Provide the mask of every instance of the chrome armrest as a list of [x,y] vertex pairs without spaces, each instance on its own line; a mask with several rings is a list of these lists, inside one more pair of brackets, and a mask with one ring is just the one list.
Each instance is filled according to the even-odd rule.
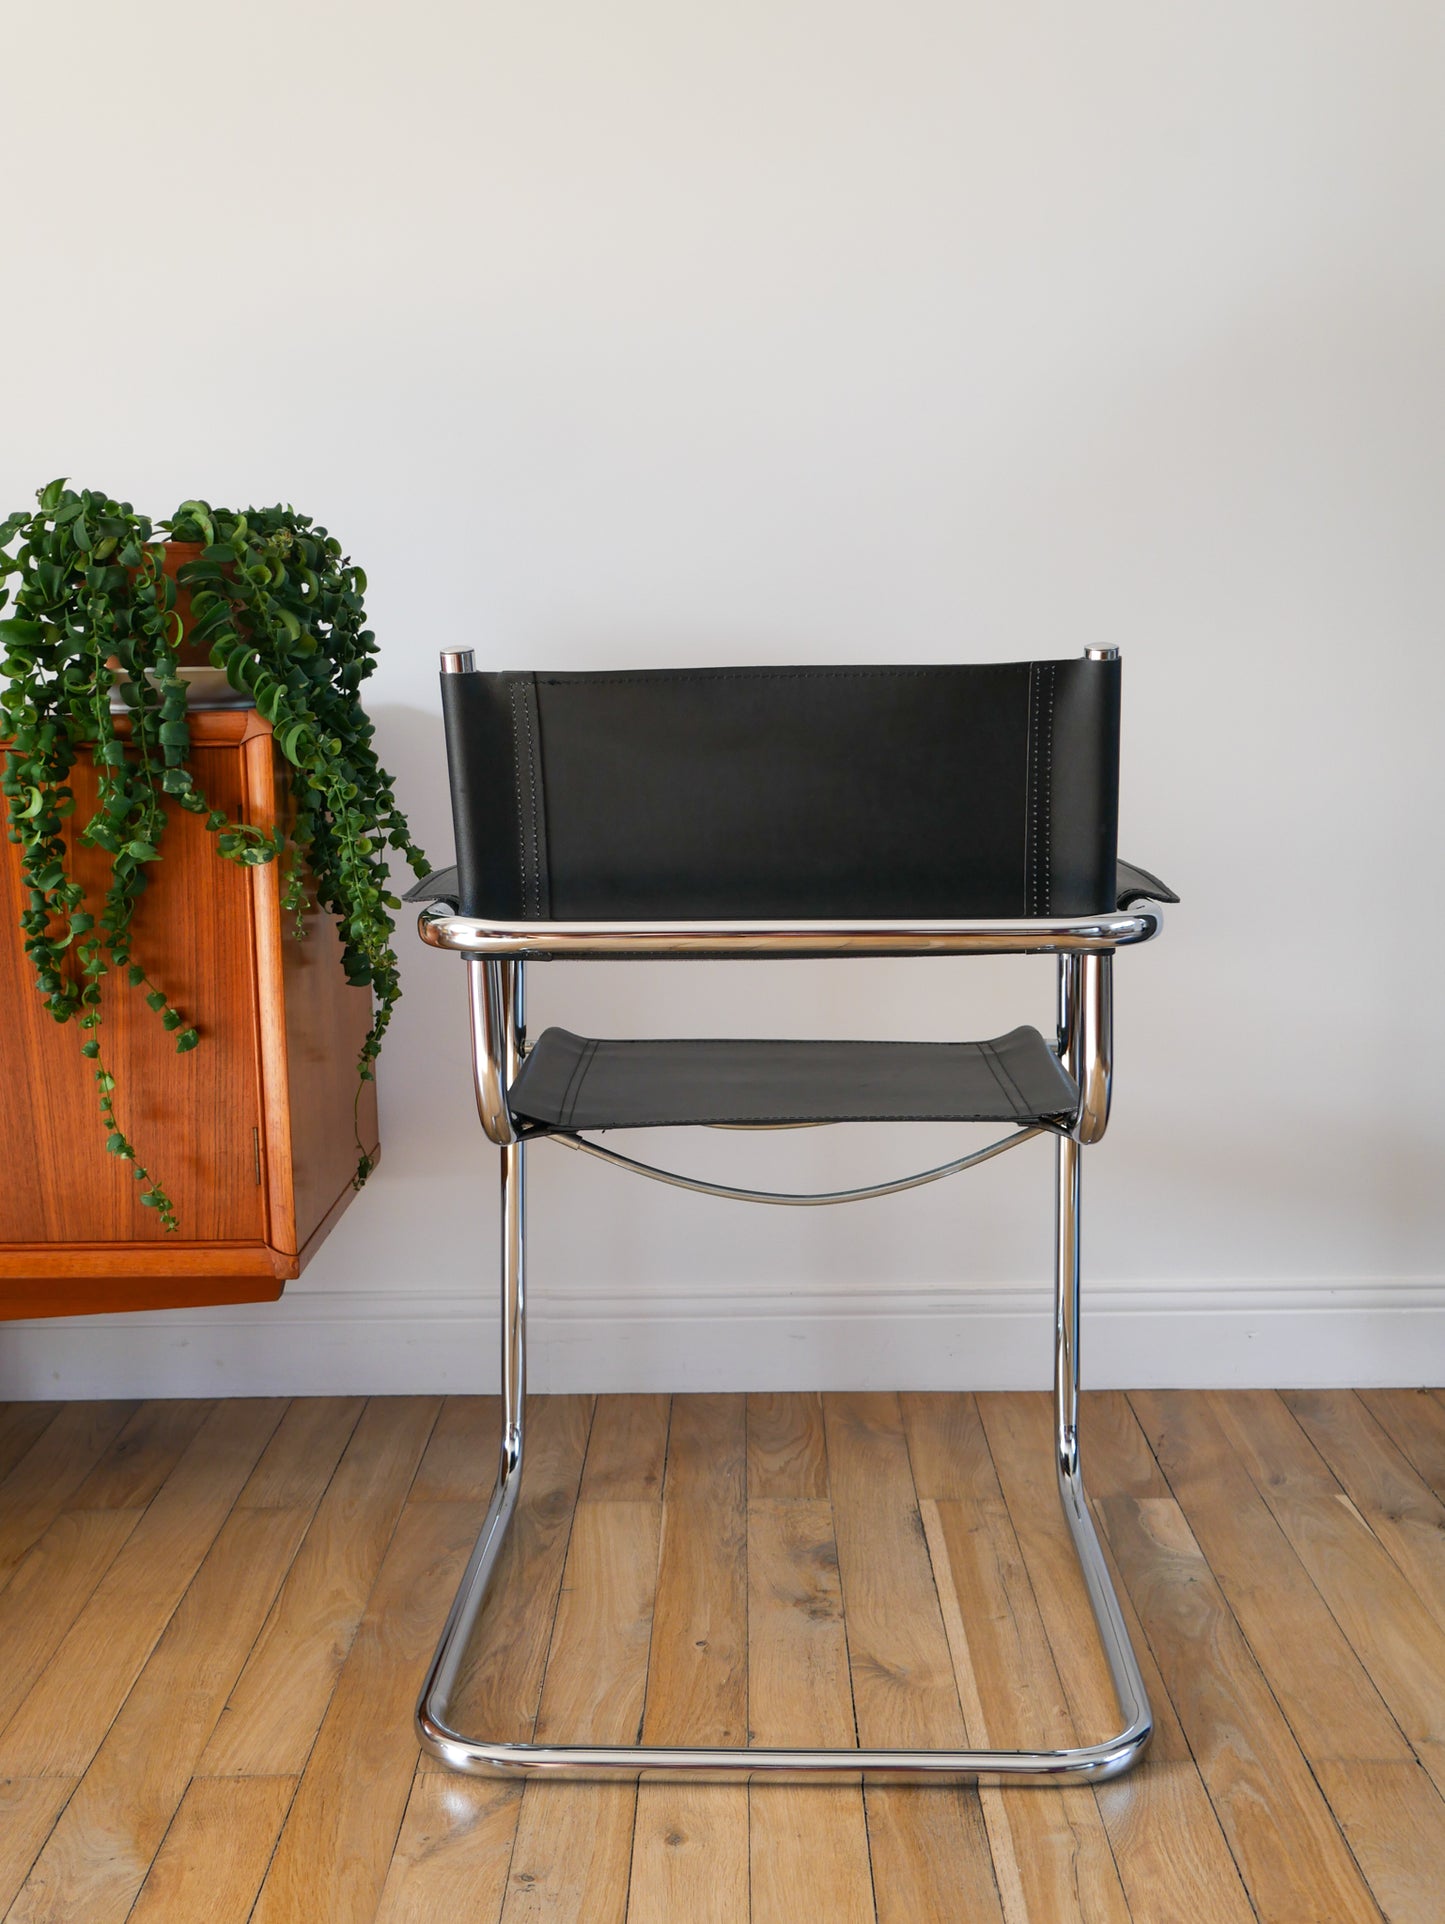
[[875,920],[625,921],[505,921],[460,915],[448,902],[433,902],[421,911],[418,924],[421,939],[431,946],[475,957],[511,960],[570,958],[640,959],[676,956],[724,958],[743,956],[802,957],[917,956],[936,954],[1100,954],[1151,940],[1163,927],[1162,907],[1143,900],[1127,909],[1083,917],[992,920],[915,920],[896,923]]

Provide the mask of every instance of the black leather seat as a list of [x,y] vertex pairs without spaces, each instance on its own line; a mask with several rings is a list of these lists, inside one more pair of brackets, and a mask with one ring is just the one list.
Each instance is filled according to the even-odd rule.
[[1035,1122],[1069,1117],[1077,1106],[1077,1088],[1035,1028],[1022,1026],[995,1040],[937,1043],[764,1040],[597,1040],[549,1027],[530,1051],[510,1092],[509,1105],[516,1121],[564,1131],[690,1125],[753,1125],[918,1120]]

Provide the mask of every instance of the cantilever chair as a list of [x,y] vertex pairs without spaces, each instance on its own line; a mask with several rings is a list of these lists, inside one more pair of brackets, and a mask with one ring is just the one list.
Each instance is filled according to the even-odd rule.
[[[1085,1499],[1078,1440],[1080,1149],[1104,1136],[1110,1104],[1113,951],[1154,937],[1169,890],[1115,859],[1120,671],[1116,650],[1091,650],[1081,659],[986,666],[734,669],[579,674],[477,673],[470,651],[440,657],[458,867],[416,888],[423,940],[466,959],[475,1091],[483,1131],[498,1148],[501,1182],[501,1444],[496,1487],[418,1702],[417,1729],[427,1750],[461,1771],[568,1778],[686,1777],[707,1780],[1084,1782],[1117,1776],[1142,1756],[1153,1727],[1145,1690]],[[782,1205],[827,1205],[884,1196],[967,1169],[1045,1133],[1056,1147],[1056,1429],[1058,1486],[1124,1721],[1117,1737],[1059,1750],[817,1750],[565,1746],[496,1741],[452,1728],[449,1703],[516,1504],[524,1449],[524,1164],[532,1141],[556,1142],[625,1169],[715,1196]],[[523,967],[532,960],[1039,954],[1058,957],[1057,1036],[1025,1027],[995,1040],[937,1043],[588,1039],[554,1027],[528,1046],[523,1019]],[[1011,1125],[998,1142],[907,1178],[815,1196],[749,1191],[664,1171],[588,1139],[586,1131],[707,1124],[757,1127],[927,1118]]]

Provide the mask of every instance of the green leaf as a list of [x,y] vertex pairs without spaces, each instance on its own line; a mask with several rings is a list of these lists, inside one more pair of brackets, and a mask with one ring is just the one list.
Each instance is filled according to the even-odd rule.
[[147,1006],[154,1011],[159,1011],[166,1006],[166,998],[163,992],[156,990],[148,994],[145,998]]
[[64,489],[66,477],[60,477],[46,485],[39,495],[40,507],[47,513],[51,513],[59,506]]
[[114,1132],[107,1136],[106,1145],[107,1152],[113,1155],[122,1156],[127,1153],[128,1145],[124,1136],[119,1132]]
[[187,501],[182,504],[177,516],[177,520],[187,516],[194,520],[208,544],[214,542],[214,525],[207,504],[199,501]]
[[144,969],[138,965],[131,965],[127,972],[127,978],[130,986],[135,987],[140,985],[145,979]]
[[197,1046],[199,1039],[198,1031],[194,1027],[185,1029],[177,1038],[176,1045],[177,1053],[185,1053],[191,1051]]
[[162,1017],[162,1026],[168,1031],[172,1031],[180,1026],[182,1019],[178,1012],[173,1009],[167,1009]]
[[159,730],[159,741],[162,746],[175,746],[184,748],[188,746],[190,741],[190,732],[187,724],[183,721],[162,721]]
[[140,839],[136,839],[125,843],[125,852],[139,862],[156,860],[160,852],[153,843]]

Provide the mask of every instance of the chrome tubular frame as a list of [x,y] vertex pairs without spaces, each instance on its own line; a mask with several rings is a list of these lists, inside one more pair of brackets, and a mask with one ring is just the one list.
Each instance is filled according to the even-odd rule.
[[[1112,1049],[1111,949],[1156,934],[1162,916],[1148,904],[1125,915],[1018,924],[816,925],[497,925],[432,908],[420,918],[426,941],[467,953],[475,1079],[480,1120],[499,1152],[501,1181],[501,1435],[498,1473],[480,1532],[419,1696],[415,1727],[429,1753],[459,1771],[513,1777],[626,1780],[671,1776],[697,1781],[738,1781],[1064,1784],[1110,1780],[1138,1762],[1152,1734],[1153,1714],[1088,1506],[1081,1474],[1078,1427],[1079,1350],[1080,1168],[1082,1145],[1101,1139],[1108,1120]],[[1123,1729],[1101,1742],[1051,1750],[849,1750],[547,1745],[466,1736],[450,1722],[452,1698],[517,1503],[523,1459],[525,1379],[525,1139],[519,1139],[505,1100],[523,1053],[522,955],[709,953],[835,954],[1041,951],[1059,959],[1059,1053],[1080,1089],[1080,1105],[1071,1127],[1056,1133],[1055,1453],[1058,1488],[1123,1718]],[[1031,1128],[958,1162],[898,1183],[816,1197],[755,1195],[673,1176],[573,1137],[568,1145],[665,1180],[747,1200],[811,1203],[861,1199],[948,1174],[1042,1131]]]
[[[1024,1127],[984,1148],[925,1171],[883,1183],[832,1192],[798,1193],[767,1191],[735,1187],[686,1176],[629,1157],[589,1141],[575,1132],[551,1131],[543,1138],[586,1153],[619,1168],[667,1184],[724,1199],[779,1206],[818,1207],[879,1198],[935,1182],[990,1160],[1042,1134],[1059,1133],[1050,1125],[1041,1123]],[[789,1127],[816,1125],[783,1125]]]
[[613,959],[686,955],[721,958],[761,954],[778,958],[1049,953],[1061,955],[1102,955],[1152,939],[1162,927],[1162,910],[1153,902],[1140,902],[1127,909],[1094,916],[1000,920],[918,920],[903,924],[864,920],[613,922],[502,921],[461,915],[445,901],[431,904],[419,914],[419,934],[428,945],[474,956],[513,960],[594,957]]

